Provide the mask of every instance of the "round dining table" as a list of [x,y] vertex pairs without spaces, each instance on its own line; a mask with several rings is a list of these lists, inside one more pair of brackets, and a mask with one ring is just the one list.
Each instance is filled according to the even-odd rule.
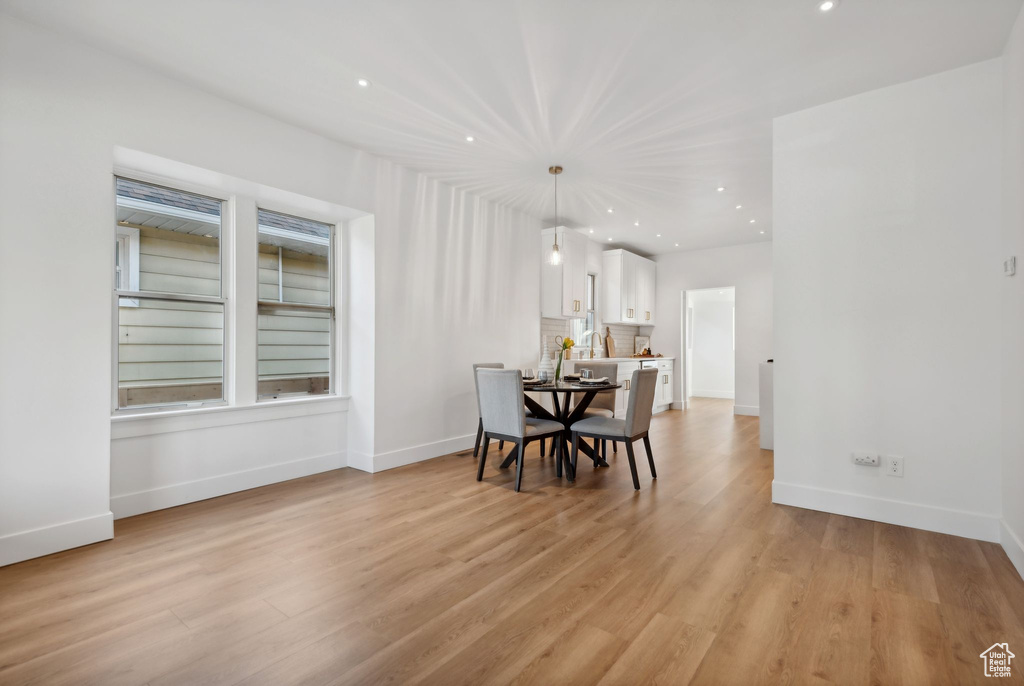
[[[536,418],[557,421],[563,425],[564,429],[561,436],[563,455],[569,454],[571,434],[570,427],[576,422],[582,419],[586,410],[598,393],[621,388],[621,384],[610,381],[602,384],[563,380],[555,382],[530,383],[524,382],[524,403]],[[581,441],[579,449],[599,466],[609,467],[607,462],[594,450],[587,445],[585,441]],[[555,412],[550,411],[527,394],[529,393],[551,393]],[[515,461],[517,451],[513,451],[501,465],[507,468]],[[571,404],[572,394],[583,394],[575,405]],[[575,478],[575,474],[569,474],[570,481]]]

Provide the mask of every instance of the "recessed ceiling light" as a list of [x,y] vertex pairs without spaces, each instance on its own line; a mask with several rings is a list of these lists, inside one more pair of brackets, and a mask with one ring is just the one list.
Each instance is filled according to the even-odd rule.
[[607,240],[610,242],[613,240],[610,236]]
[[679,244],[677,243],[676,242],[675,247],[679,247]]
[[634,226],[639,227],[640,225],[639,221],[637,219],[634,223]]
[[591,229],[589,231],[590,234],[593,234],[595,230]]
[[719,291],[718,294],[724,294],[724,291]]
[[357,85],[363,88],[367,88],[370,87],[371,83],[368,79],[363,78],[359,78],[357,81]]
[[656,234],[656,237],[661,237],[661,234]]
[[832,10],[839,4],[839,0],[821,0],[818,4],[818,9],[822,12],[828,12]]
[[763,230],[762,230],[758,233],[763,234],[766,232]]
[[737,204],[739,205],[736,205],[735,209],[740,210],[738,209],[742,209],[743,206],[741,204]]
[[474,140],[475,140],[473,136],[466,136],[465,140],[468,142],[474,142]]
[[756,220],[755,219],[751,219],[750,222],[752,224],[756,223]]
[[717,192],[723,192],[727,189],[723,186],[720,186],[716,188]]
[[608,213],[613,213],[613,208],[609,207],[607,210]]

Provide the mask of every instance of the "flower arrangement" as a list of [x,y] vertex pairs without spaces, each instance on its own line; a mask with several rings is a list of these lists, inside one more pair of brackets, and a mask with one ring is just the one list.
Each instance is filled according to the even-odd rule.
[[565,338],[562,342],[561,350],[557,354],[557,361],[555,373],[555,381],[561,381],[561,370],[563,358],[566,356],[566,352],[571,350],[575,343],[572,338]]

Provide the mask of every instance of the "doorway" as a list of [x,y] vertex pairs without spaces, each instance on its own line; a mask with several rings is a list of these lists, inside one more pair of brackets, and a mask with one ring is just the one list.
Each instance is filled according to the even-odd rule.
[[682,340],[683,360],[683,407],[688,408],[692,397],[735,399],[735,288],[731,286],[690,290],[683,292]]

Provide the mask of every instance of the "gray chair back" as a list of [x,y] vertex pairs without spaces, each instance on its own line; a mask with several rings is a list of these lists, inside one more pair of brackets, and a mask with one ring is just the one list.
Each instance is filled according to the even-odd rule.
[[474,382],[476,391],[478,408],[478,415],[483,416],[480,412],[480,394],[479,385],[476,374],[478,369],[504,369],[504,364],[500,362],[494,363],[474,363],[473,368]]
[[[589,362],[584,364],[576,364],[574,369],[577,373],[584,369],[590,369],[593,373],[594,378],[607,377],[613,384],[617,381],[618,365],[614,363]],[[610,410],[614,416],[615,408],[615,389],[597,393],[587,409],[597,409]],[[580,393],[574,393],[574,403],[579,403],[584,394]]]
[[481,416],[484,432],[519,438],[525,436],[525,413],[523,388],[521,372],[517,369],[509,370],[479,369],[476,373],[478,382]]
[[654,368],[634,370],[632,376],[626,418],[626,437],[632,437],[644,432],[649,429],[653,408],[653,402],[656,389],[658,374],[658,369]]

